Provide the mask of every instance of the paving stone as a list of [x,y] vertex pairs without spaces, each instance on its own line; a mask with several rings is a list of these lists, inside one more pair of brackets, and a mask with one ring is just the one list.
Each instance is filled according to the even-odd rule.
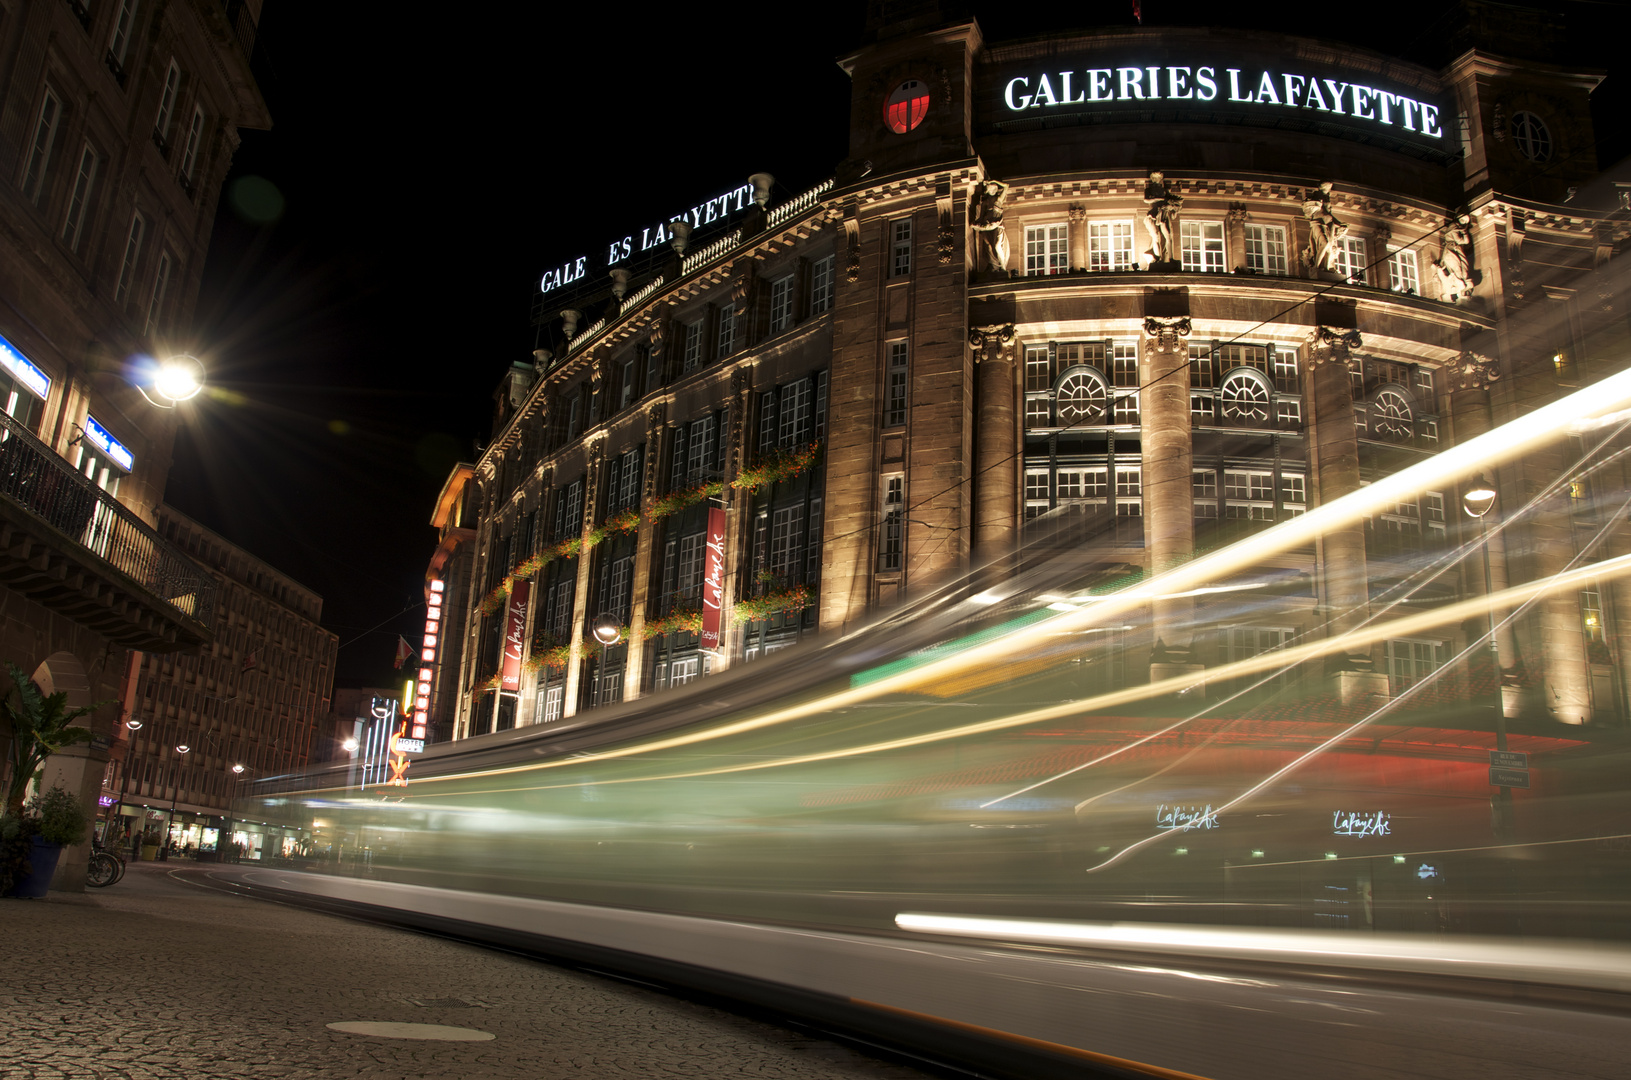
[[[0,957],[0,1076],[12,1080],[487,1080],[623,1077],[756,1077],[771,1080],[907,1080],[924,1075],[910,1068],[869,1058],[842,1046],[630,985],[476,947],[207,890],[177,879],[188,872],[157,864],[133,864],[120,884],[92,893],[0,902],[0,923],[9,947]],[[484,1043],[413,1041],[340,1033],[324,1025],[347,1020],[474,1027],[497,1037]]]

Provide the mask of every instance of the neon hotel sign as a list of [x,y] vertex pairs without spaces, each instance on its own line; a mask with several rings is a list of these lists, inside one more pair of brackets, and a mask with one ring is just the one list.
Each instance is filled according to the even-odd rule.
[[1010,113],[1079,105],[1158,101],[1187,101],[1277,107],[1347,118],[1432,139],[1445,137],[1438,105],[1372,86],[1286,71],[1213,65],[1191,66],[1153,65],[1059,71],[1012,77],[1004,87],[1003,100]]

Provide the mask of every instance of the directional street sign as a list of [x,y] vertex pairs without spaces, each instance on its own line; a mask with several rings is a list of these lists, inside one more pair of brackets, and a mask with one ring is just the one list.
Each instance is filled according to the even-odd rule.
[[1515,769],[1527,769],[1529,764],[1527,753],[1498,750],[1490,750],[1489,755],[1489,761],[1491,766]]
[[1522,788],[1527,789],[1530,785],[1528,769],[1493,766],[1489,770],[1489,783],[1493,786]]

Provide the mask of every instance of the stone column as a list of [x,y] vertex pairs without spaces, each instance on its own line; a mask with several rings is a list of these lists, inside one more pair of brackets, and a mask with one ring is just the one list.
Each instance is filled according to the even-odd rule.
[[[648,644],[643,635],[648,613],[656,525],[643,515],[638,533],[631,588],[630,638],[626,648],[624,687],[624,700],[632,700],[642,695],[644,659]],[[646,410],[647,428],[645,458],[643,465],[641,509],[656,497],[660,463],[664,455],[663,435],[665,431],[666,405],[659,401]]]
[[1088,263],[1088,252],[1087,233],[1085,224],[1086,208],[1081,204],[1071,204],[1068,209],[1069,231],[1069,262],[1071,271],[1086,271]]
[[[1352,351],[1363,344],[1358,330],[1320,325],[1309,335],[1306,348],[1312,430],[1310,434],[1316,462],[1314,477],[1321,506],[1358,491],[1361,485],[1349,366]],[[1364,525],[1361,519],[1327,529],[1321,540],[1323,558],[1320,572],[1327,615],[1327,637],[1336,638],[1356,629],[1369,618],[1369,583]],[[1344,704],[1361,700],[1367,695],[1387,696],[1386,674],[1375,671],[1372,653],[1368,650],[1332,658],[1341,666],[1337,674],[1338,691]]]
[[593,651],[583,642],[589,626],[587,606],[592,584],[593,558],[588,542],[598,504],[599,477],[605,452],[605,433],[601,432],[591,437],[586,467],[583,512],[579,535],[583,545],[578,558],[576,584],[570,634],[572,658],[567,667],[563,706],[563,719],[575,715],[580,695],[584,664],[592,651],[598,659],[598,645]]
[[[1194,546],[1189,354],[1184,339],[1192,332],[1189,316],[1151,316],[1145,317],[1140,382],[1141,442],[1145,540],[1149,574],[1160,575],[1183,565],[1192,559]],[[1174,598],[1154,601],[1154,648],[1149,669],[1152,682],[1201,668],[1189,662],[1194,629],[1194,599]]]
[[1013,541],[1019,516],[1017,468],[1012,456],[1017,436],[1015,355],[1019,348],[1012,323],[971,328],[969,339],[977,372],[978,403],[974,486],[976,494],[974,540],[975,551],[984,556],[1002,550]]
[[1243,271],[1246,266],[1246,251],[1244,225],[1247,215],[1245,203],[1231,202],[1226,213],[1225,228],[1226,236],[1225,240],[1226,250],[1234,254],[1235,264],[1231,269],[1237,272]]

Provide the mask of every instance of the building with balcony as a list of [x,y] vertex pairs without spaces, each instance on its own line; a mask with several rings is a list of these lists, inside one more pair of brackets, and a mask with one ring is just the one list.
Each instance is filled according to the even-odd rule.
[[[168,654],[203,648],[213,640],[218,582],[158,533],[159,513],[178,418],[185,415],[152,386],[159,361],[197,349],[189,331],[219,195],[241,128],[268,128],[271,120],[251,69],[259,3],[34,0],[11,5],[0,18],[0,300],[0,655],[18,665],[48,692],[66,690],[73,705],[107,702],[91,719],[97,741],[53,757],[47,777],[95,801],[110,749],[120,752],[119,714],[132,652]],[[85,859],[68,857],[57,882],[72,888],[82,877]]]
[[[264,781],[330,758],[331,706],[338,639],[320,625],[323,601],[319,595],[166,504],[160,507],[158,529],[162,538],[209,571],[216,597],[211,640],[198,649],[181,652],[131,651],[123,712],[128,739],[105,770],[101,797],[117,838],[141,832],[154,844],[166,839],[208,854],[229,838],[220,835],[231,802]],[[248,858],[257,858],[266,845],[253,823],[234,826]]]
[[[813,632],[837,630],[1019,540],[1029,523],[1059,513],[1091,515],[1096,548],[1113,575],[1153,574],[1335,500],[1622,366],[1625,330],[1613,320],[1613,263],[1631,228],[1624,190],[1596,172],[1589,97],[1601,74],[1571,67],[1546,16],[1478,7],[1433,68],[1330,42],[1256,32],[1136,28],[995,42],[929,4],[894,5],[842,64],[853,80],[850,151],[831,181],[779,203],[769,176],[544,274],[534,310],[539,350],[502,380],[491,441],[462,485],[464,569],[433,563],[430,584],[470,595],[443,632],[441,696],[459,738],[561,719],[606,702],[629,700],[762,656]],[[1126,685],[1248,657],[1307,635],[1340,635],[1424,558],[1467,536],[1461,489],[1449,484],[1261,563],[1255,600],[1173,598],[1108,643],[1097,678]],[[1625,724],[1631,592],[1610,582],[1545,604],[1498,637],[1504,713],[1540,724]],[[1623,466],[1614,463],[1490,541],[1493,586],[1545,577],[1579,556],[1607,520],[1599,494],[1625,488]],[[1431,638],[1401,637],[1299,678],[1341,703],[1396,692],[1429,674],[1470,639],[1465,628]],[[1504,507],[1553,491],[1587,444],[1565,438],[1492,475]],[[1484,592],[1478,570],[1459,565],[1416,592],[1421,604]],[[718,646],[704,649],[701,631],[709,585],[725,615]],[[614,630],[604,650],[588,633],[602,614]]]

